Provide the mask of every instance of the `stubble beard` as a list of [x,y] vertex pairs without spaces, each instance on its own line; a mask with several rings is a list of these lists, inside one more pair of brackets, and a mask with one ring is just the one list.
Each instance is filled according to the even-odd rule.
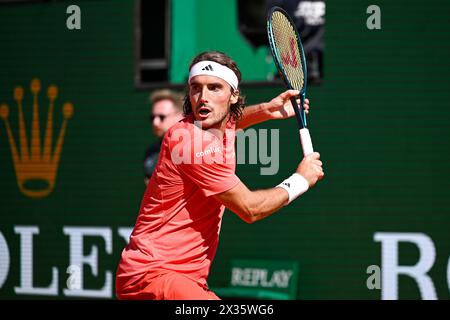
[[200,123],[202,127],[202,129],[206,130],[211,129],[219,129],[219,130],[223,128],[225,123],[229,120],[228,119],[230,113],[230,109],[228,107],[226,111],[220,112],[215,115],[213,119],[205,119],[207,120],[196,119],[196,122]]

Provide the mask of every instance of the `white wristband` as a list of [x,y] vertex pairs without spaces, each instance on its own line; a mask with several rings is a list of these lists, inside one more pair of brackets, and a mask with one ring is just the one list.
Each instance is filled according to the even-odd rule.
[[307,180],[301,175],[297,173],[295,173],[292,175],[277,186],[278,187],[280,187],[284,189],[288,192],[289,196],[288,204],[304,193],[309,189],[309,184]]

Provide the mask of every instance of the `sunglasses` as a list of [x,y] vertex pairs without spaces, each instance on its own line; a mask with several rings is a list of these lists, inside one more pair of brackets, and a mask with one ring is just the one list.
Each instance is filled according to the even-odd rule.
[[155,118],[159,118],[161,122],[164,122],[165,118],[169,116],[169,115],[158,114],[152,115],[154,114],[150,115],[150,121],[153,122]]

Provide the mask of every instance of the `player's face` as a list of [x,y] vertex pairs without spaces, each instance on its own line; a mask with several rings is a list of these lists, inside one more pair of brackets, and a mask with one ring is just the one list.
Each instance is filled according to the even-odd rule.
[[152,109],[151,120],[153,131],[156,136],[160,137],[174,124],[180,119],[180,112],[177,112],[176,108],[171,100],[166,99],[158,101],[154,104]]
[[238,99],[237,95],[232,94],[230,85],[225,81],[218,77],[206,75],[199,75],[192,78],[189,87],[189,96],[192,107],[193,114],[196,121],[200,121],[203,129],[211,129],[209,128],[223,129],[227,121],[230,110],[230,105],[236,103]]

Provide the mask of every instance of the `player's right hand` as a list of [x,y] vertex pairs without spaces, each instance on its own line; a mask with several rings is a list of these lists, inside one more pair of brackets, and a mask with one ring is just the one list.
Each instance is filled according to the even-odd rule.
[[318,180],[321,180],[324,176],[322,165],[322,161],[320,159],[320,155],[318,152],[314,152],[306,156],[303,159],[300,163],[296,171],[296,172],[304,177],[308,182],[310,187],[314,186]]

